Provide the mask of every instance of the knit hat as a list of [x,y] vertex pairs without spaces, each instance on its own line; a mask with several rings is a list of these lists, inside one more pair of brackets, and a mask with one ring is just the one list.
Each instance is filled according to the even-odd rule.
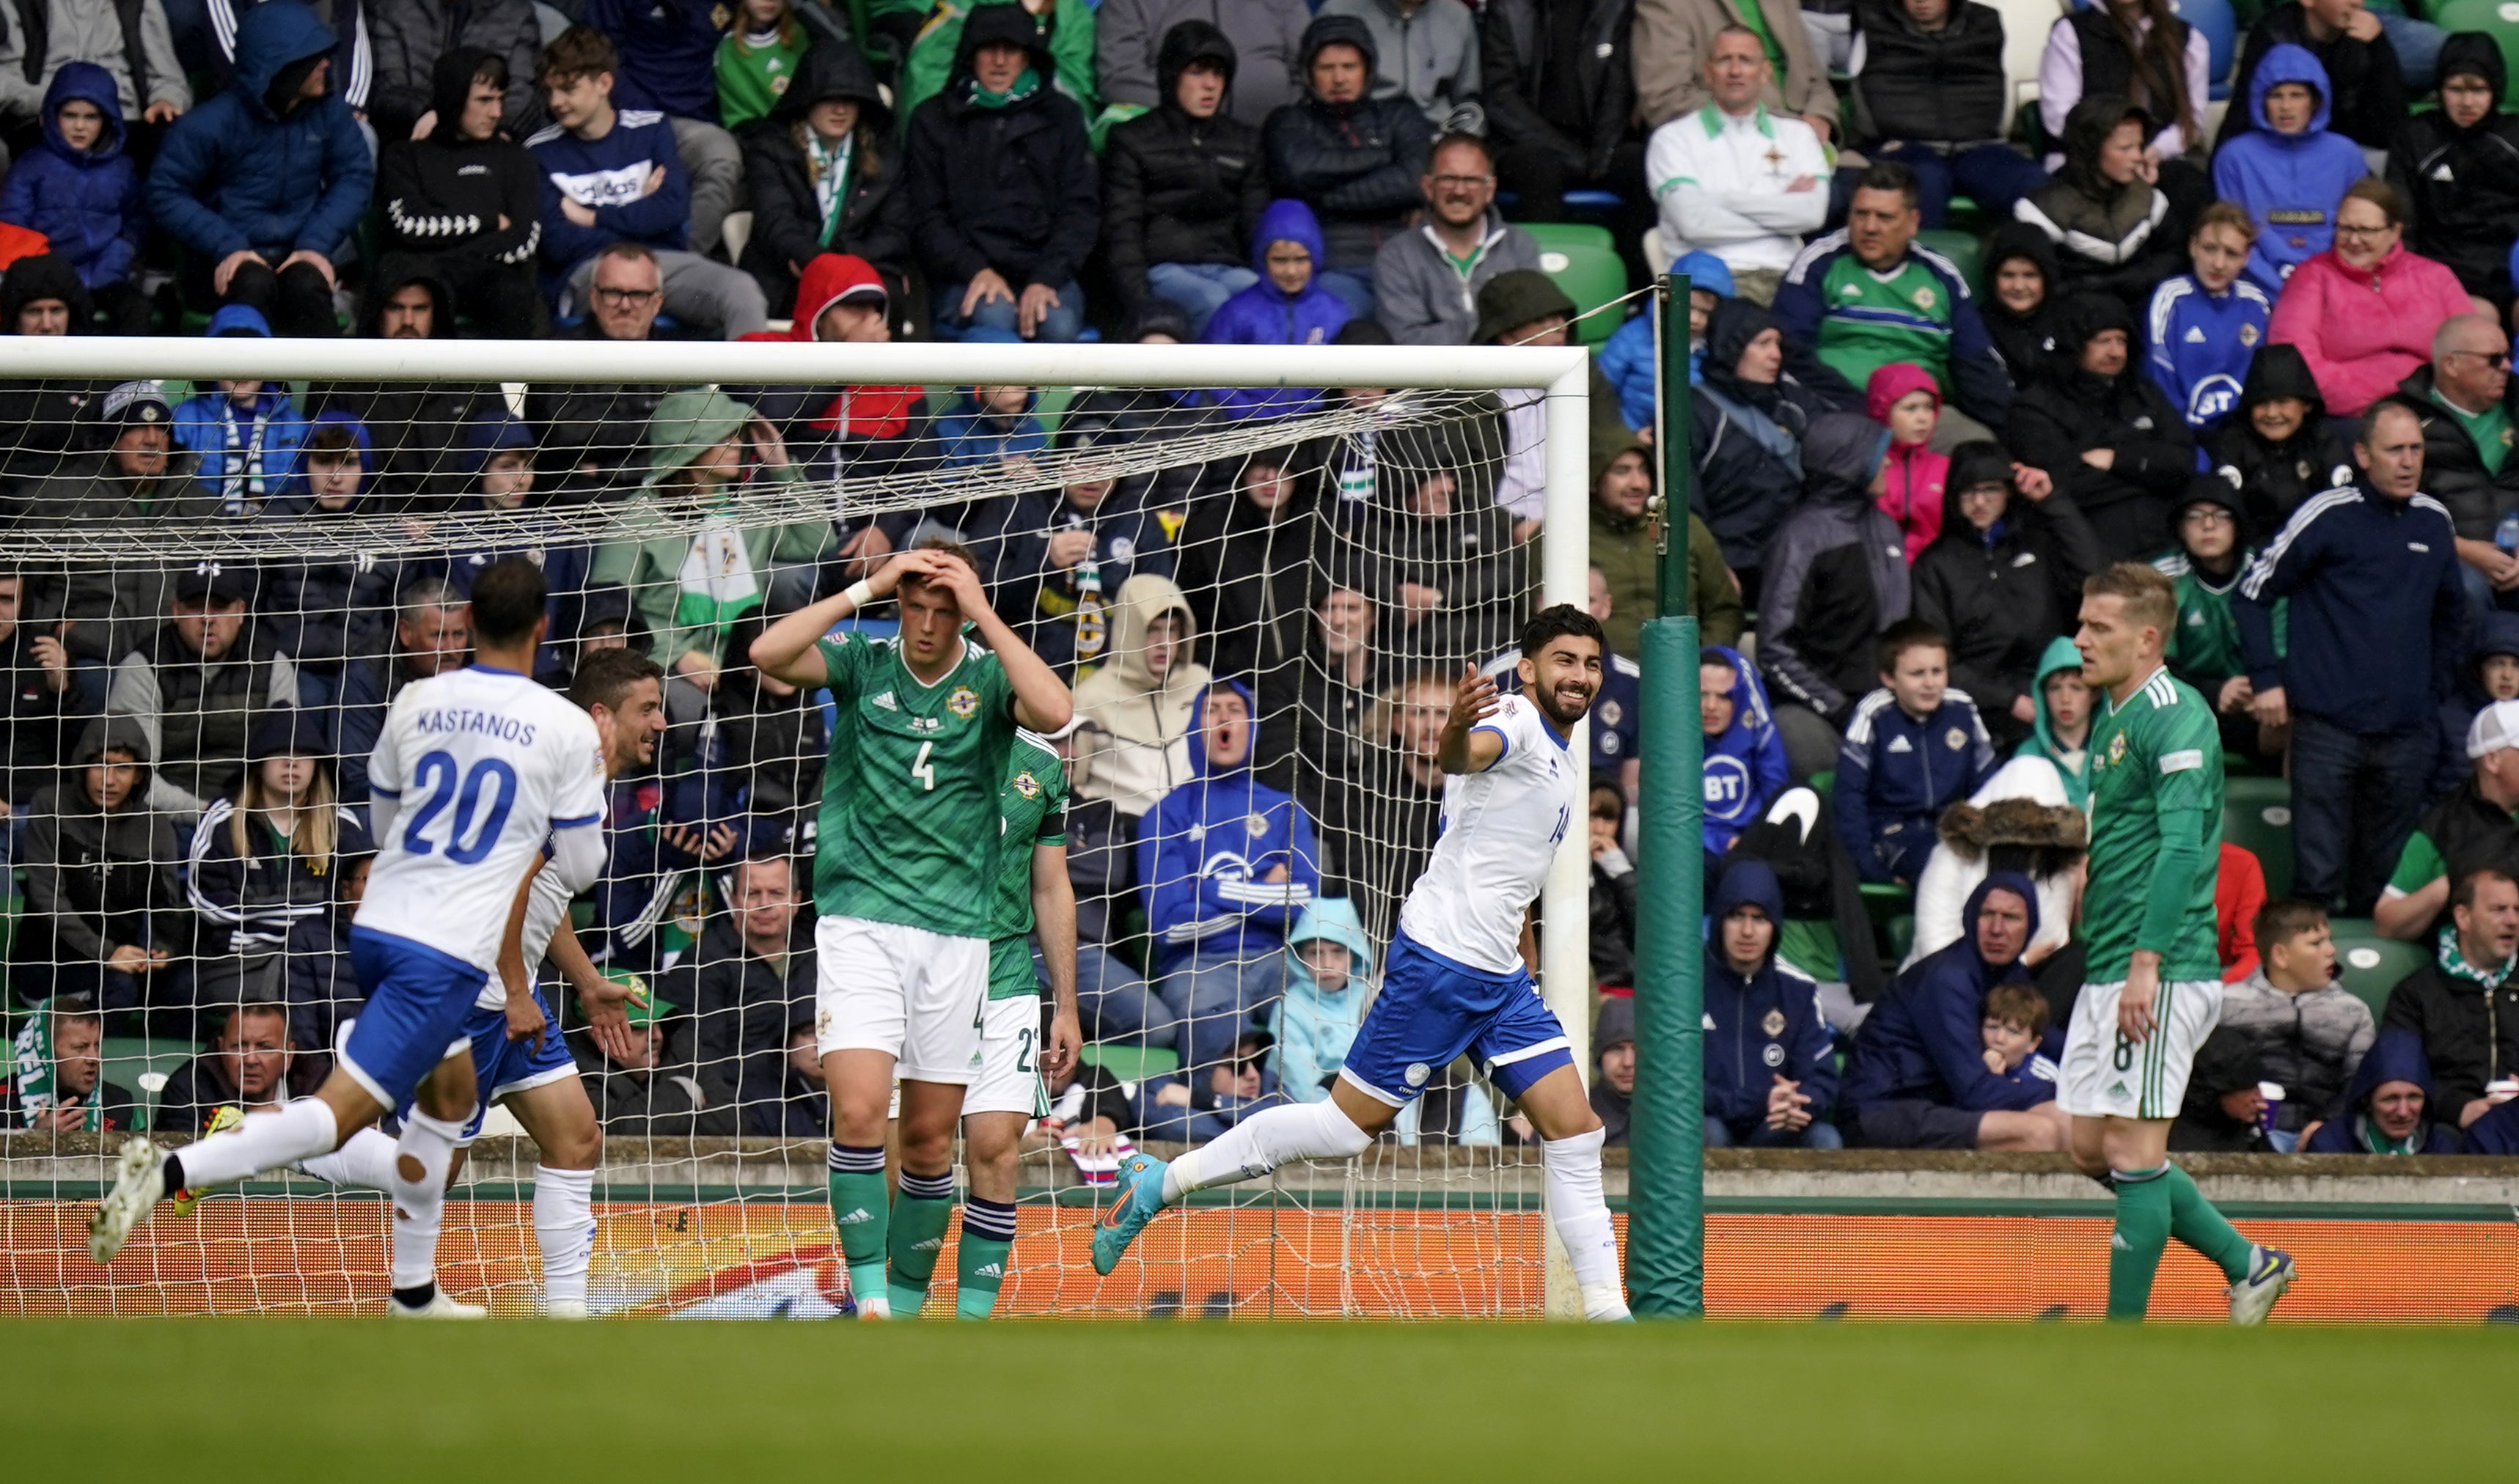
[[0,310],[8,321],[0,329],[15,333],[18,314],[30,304],[47,300],[59,301],[68,309],[73,330],[84,328],[93,303],[69,259],[55,253],[45,252],[20,258],[9,264],[0,284]]
[[159,384],[149,379],[120,382],[110,389],[99,405],[98,419],[108,427],[119,431],[138,426],[162,426],[172,424],[172,409]]
[[674,392],[661,399],[648,422],[648,471],[641,487],[653,489],[672,473],[692,463],[713,447],[735,435],[754,415],[751,407],[714,388]]
[[250,599],[251,591],[244,573],[230,571],[223,563],[202,562],[176,577],[173,593],[177,599],[199,602],[206,599],[220,606]]
[[1477,326],[1471,343],[1479,345],[1494,344],[1509,331],[1556,315],[1570,319],[1577,313],[1577,305],[1545,274],[1536,270],[1523,269],[1501,273],[1480,287],[1476,298]]

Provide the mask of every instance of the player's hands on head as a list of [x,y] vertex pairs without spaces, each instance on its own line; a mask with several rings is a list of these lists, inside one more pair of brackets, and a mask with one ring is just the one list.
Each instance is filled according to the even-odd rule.
[[870,594],[879,599],[896,591],[901,582],[909,575],[933,576],[943,556],[934,550],[913,548],[896,553],[866,581]]

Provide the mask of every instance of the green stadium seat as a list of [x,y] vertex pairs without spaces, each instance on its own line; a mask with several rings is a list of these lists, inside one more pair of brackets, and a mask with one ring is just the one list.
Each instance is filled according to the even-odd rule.
[[1123,1081],[1140,1082],[1177,1070],[1179,1063],[1177,1052],[1170,1048],[1115,1044],[1090,1044],[1083,1051],[1083,1059],[1086,1064],[1097,1066]]
[[1842,979],[1842,960],[1840,942],[1833,920],[1788,918],[1782,926],[1776,951],[1781,961],[1819,982]]
[[1970,233],[1947,229],[1920,231],[1916,240],[1918,244],[1948,257],[1958,267],[1961,277],[1972,292],[1982,292],[1982,246],[1978,238]]
[[1903,962],[1914,944],[1917,923],[1913,913],[1903,913],[1889,919],[1886,925],[1886,936],[1890,953],[1889,965],[1893,966]]
[[2491,36],[2502,54],[2507,66],[2519,71],[2519,12],[2511,11],[2502,0],[2448,0],[2444,3],[2424,7],[2423,19],[2449,32],[2481,31]]
[[1628,289],[1626,266],[1607,229],[1587,224],[1548,223],[1525,225],[1539,245],[1541,269],[1576,303],[1578,312],[1591,315],[1575,325],[1576,342],[1588,346],[1604,343],[1616,330],[1624,318],[1616,313],[1589,313],[1621,297]]
[[2331,925],[2341,984],[2370,1007],[2374,1017],[2383,1013],[2392,987],[2431,959],[2429,952],[2423,945],[2381,938],[2368,920],[2333,919]]
[[2225,783],[2224,840],[2254,852],[2263,868],[2270,897],[2282,897],[2290,893],[2294,862],[2291,836],[2291,816],[2288,781],[2277,777],[2227,777]]
[[193,1043],[137,1037],[109,1037],[99,1045],[105,1079],[132,1091],[143,1118],[153,1124],[156,1105],[169,1077],[197,1054],[199,1048]]

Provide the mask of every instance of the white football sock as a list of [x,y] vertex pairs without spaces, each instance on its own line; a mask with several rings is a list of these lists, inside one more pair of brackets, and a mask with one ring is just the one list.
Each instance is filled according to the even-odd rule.
[[595,1170],[563,1170],[538,1164],[534,1175],[533,1221],[543,1261],[545,1303],[585,1303],[589,1270],[597,1224],[591,1208]]
[[1196,1191],[1260,1178],[1291,1158],[1350,1158],[1369,1148],[1373,1140],[1328,1098],[1318,1102],[1276,1107],[1252,1115],[1203,1147],[1187,1152],[1170,1164],[1164,1180],[1163,1200],[1168,1205]]
[[392,1189],[395,1140],[373,1126],[358,1130],[338,1151],[296,1161],[296,1168],[312,1176],[336,1184],[388,1192]]
[[1551,1222],[1567,1252],[1581,1294],[1586,1320],[1623,1320],[1629,1313],[1624,1297],[1613,1223],[1604,1198],[1600,1157],[1606,1138],[1605,1130],[1597,1129],[1587,1133],[1541,1143],[1547,1208]]
[[390,1187],[394,1210],[392,1234],[391,1287],[399,1291],[433,1282],[435,1255],[441,1229],[446,1183],[454,1149],[463,1132],[463,1124],[441,1119],[415,1109],[405,1116],[402,1134],[396,1145]]
[[202,1190],[286,1167],[302,1159],[333,1151],[338,1137],[335,1117],[329,1104],[312,1097],[288,1103],[277,1111],[247,1114],[240,1128],[207,1138],[177,1152],[186,1187]]

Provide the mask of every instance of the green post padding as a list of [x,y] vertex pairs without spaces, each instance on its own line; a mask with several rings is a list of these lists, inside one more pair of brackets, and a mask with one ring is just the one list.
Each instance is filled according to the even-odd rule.
[[1689,279],[1666,275],[1661,312],[1659,437],[1663,512],[1657,617],[1643,627],[1637,1010],[1638,1065],[1632,1115],[1627,1279],[1631,1308],[1640,1316],[1693,1318],[1703,1313],[1702,982],[1700,927],[1703,913],[1702,740],[1698,682],[1699,630],[1688,589],[1686,514],[1692,474],[1688,433]]

